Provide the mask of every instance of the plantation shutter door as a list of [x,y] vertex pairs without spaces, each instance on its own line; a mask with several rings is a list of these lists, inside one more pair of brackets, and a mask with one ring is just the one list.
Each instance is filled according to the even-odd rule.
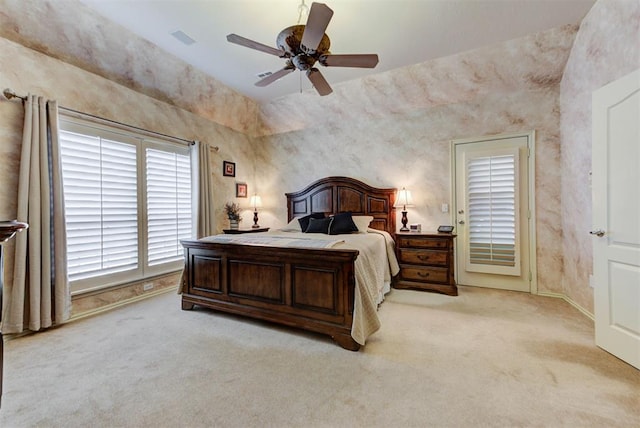
[[518,168],[519,162],[517,149],[504,149],[497,154],[494,150],[491,155],[474,154],[467,159],[466,168],[468,239],[469,246],[465,263],[467,271],[520,276],[520,257],[518,233],[519,192]]
[[180,239],[188,239],[192,237],[191,183],[191,161],[189,155],[146,148],[147,218],[148,266],[171,261],[181,260],[183,256],[183,249],[180,243]]
[[136,145],[111,140],[97,136],[89,136],[61,130],[59,134],[62,155],[63,175],[63,183],[65,198],[65,216],[67,232],[67,250],[69,279],[73,281],[94,276],[98,274],[121,272],[138,268],[137,177],[136,173],[137,165]]

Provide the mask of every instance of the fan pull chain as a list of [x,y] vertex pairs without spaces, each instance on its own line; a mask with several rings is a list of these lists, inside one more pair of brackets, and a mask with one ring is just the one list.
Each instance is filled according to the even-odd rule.
[[300,91],[301,95],[303,91],[302,88],[302,73],[300,70],[299,75]]
[[299,14],[297,24],[298,22],[299,25],[302,20],[303,16],[308,16],[309,12],[309,7],[305,4],[305,0],[301,0],[301,4],[298,7],[298,12]]

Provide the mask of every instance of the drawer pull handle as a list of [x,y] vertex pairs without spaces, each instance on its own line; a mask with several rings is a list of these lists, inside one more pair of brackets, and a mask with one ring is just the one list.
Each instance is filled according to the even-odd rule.
[[425,278],[429,276],[429,273],[417,272],[418,276],[423,277]]
[[422,255],[418,255],[418,258],[423,261],[427,261],[429,260],[429,256]]

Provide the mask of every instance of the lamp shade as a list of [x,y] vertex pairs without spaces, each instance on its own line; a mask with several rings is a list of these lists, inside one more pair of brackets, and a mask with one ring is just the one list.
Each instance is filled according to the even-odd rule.
[[404,208],[413,206],[413,202],[412,198],[411,193],[410,191],[403,187],[397,194],[396,200],[394,206],[395,207],[402,207]]
[[255,210],[257,208],[262,207],[261,197],[257,195],[253,195],[255,196],[251,196],[250,200],[250,204],[254,209]]

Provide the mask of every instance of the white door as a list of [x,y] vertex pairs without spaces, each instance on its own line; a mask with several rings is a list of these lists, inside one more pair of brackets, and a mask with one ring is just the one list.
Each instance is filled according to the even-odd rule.
[[593,92],[592,184],[593,224],[593,252],[595,328],[597,345],[634,366],[640,369],[640,69]]
[[531,135],[518,135],[454,141],[454,162],[456,241],[457,284],[530,292],[531,285],[529,221],[530,211],[528,171]]

